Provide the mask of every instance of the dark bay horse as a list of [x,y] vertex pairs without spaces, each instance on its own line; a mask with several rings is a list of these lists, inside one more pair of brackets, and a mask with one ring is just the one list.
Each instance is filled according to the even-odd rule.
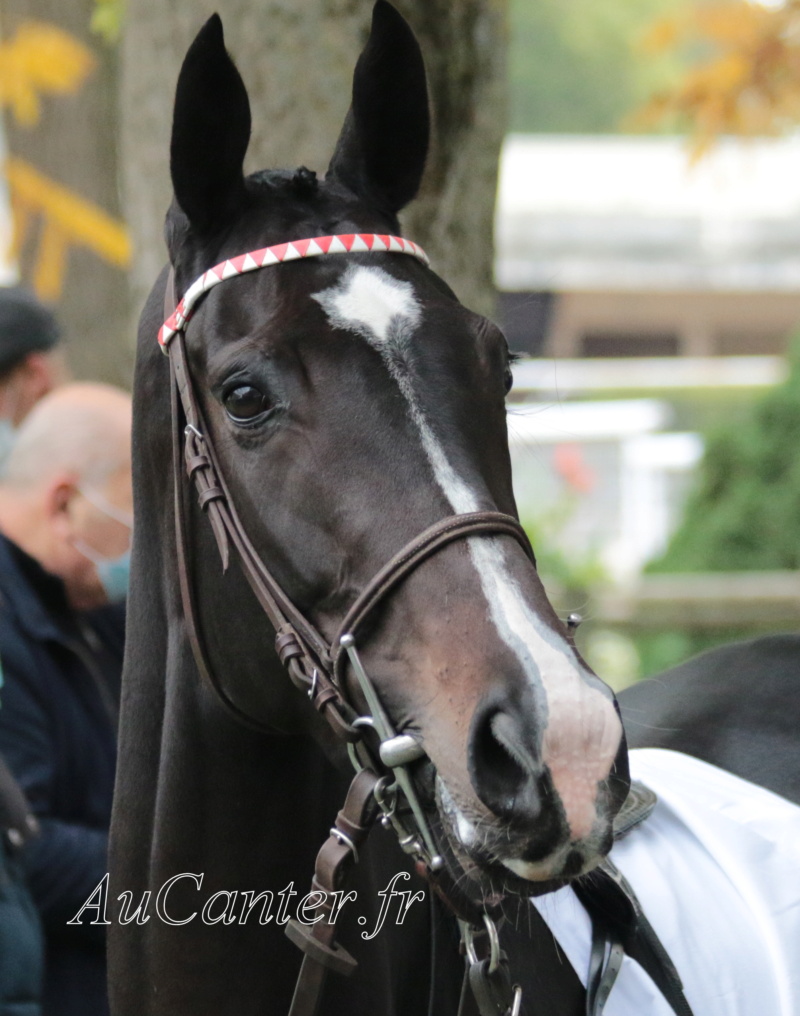
[[681,751],[707,761],[800,804],[800,636],[790,632],[717,647],[701,654],[672,669],[622,691],[619,700],[630,747],[659,747]]
[[[136,368],[134,456],[136,519],[118,775],[111,848],[111,901],[120,900],[110,932],[111,999],[114,1016],[285,1016],[302,957],[283,932],[309,888],[317,849],[327,835],[349,783],[347,755],[309,699],[317,693],[315,670],[306,695],[289,681],[275,648],[275,635],[235,556],[224,570],[214,534],[180,470],[173,484],[170,364],[155,341],[166,312],[215,266],[225,263],[185,327],[186,363],[206,432],[187,425],[186,441],[201,442],[188,465],[203,474],[212,441],[222,477],[248,538],[293,606],[330,645],[359,594],[391,557],[440,520],[489,512],[515,516],[504,409],[510,359],[503,335],[488,321],[468,311],[418,256],[405,255],[396,214],[418,191],[428,144],[427,92],[420,50],[408,26],[385,0],[377,0],[368,42],[355,70],[352,105],[324,180],[305,169],[242,174],[251,125],[247,92],[224,47],[221,22],[211,17],[187,53],[177,84],[171,149],[174,200],[165,224],[172,274],[159,277],[142,315]],[[444,889],[476,909],[501,906],[514,913],[520,933],[506,944],[527,994],[527,1013],[582,1014],[585,992],[525,898],[594,868],[610,849],[612,824],[630,785],[624,735],[613,695],[587,667],[548,602],[526,548],[508,534],[474,530],[423,560],[373,611],[358,636],[361,658],[391,724],[422,750],[408,771],[445,863]],[[321,1013],[455,1014],[463,971],[453,917],[433,897],[394,837],[378,827],[362,849],[352,886],[358,897],[341,909],[340,938],[360,963],[352,979],[329,978]],[[333,235],[348,250],[247,271],[247,253]],[[193,656],[177,558],[183,550],[201,646]],[[352,657],[331,693],[365,708]],[[214,689],[199,675],[198,657],[216,677]],[[185,548],[175,534],[175,502],[185,530]],[[356,233],[381,240],[371,249],[353,240]]]

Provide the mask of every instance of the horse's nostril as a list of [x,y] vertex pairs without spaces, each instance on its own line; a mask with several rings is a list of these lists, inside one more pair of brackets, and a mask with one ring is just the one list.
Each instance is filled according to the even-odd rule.
[[472,781],[478,797],[494,814],[507,820],[529,823],[537,818],[541,809],[541,782],[543,771],[538,757],[526,744],[524,726],[520,719],[511,713],[497,708],[489,708],[475,718],[471,738],[469,764]]

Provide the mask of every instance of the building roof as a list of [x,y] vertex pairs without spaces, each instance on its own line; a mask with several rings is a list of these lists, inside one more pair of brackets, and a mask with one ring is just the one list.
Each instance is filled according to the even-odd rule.
[[501,291],[628,290],[704,290],[775,291],[800,290],[800,134],[783,139],[722,140],[708,156],[692,166],[685,140],[677,137],[536,135],[511,135],[506,139],[501,160],[496,232],[496,280]]

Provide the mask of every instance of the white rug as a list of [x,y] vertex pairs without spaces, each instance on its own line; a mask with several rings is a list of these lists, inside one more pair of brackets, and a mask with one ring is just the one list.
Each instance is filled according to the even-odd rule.
[[[800,807],[712,766],[679,753],[658,749],[641,749],[630,752],[632,774],[653,789],[660,799],[652,816],[613,848],[611,858],[633,887],[649,919],[676,966],[695,1016],[800,1016]],[[533,900],[580,977],[586,982],[591,940],[590,920],[570,888]],[[627,956],[603,1016],[672,1016],[672,1011],[647,974]]]

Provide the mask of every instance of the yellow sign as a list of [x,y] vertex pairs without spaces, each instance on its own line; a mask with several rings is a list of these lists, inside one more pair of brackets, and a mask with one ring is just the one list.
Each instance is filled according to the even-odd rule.
[[131,250],[129,237],[124,225],[95,205],[50,179],[22,160],[12,157],[6,163],[5,174],[9,184],[14,225],[12,258],[16,258],[25,243],[35,216],[40,215],[43,219],[34,270],[33,285],[38,296],[45,301],[55,301],[62,292],[69,247],[80,244],[112,264],[125,269],[130,262]]
[[[11,156],[4,167],[10,192],[14,229],[10,257],[15,260],[25,244],[35,217],[41,217],[41,227],[34,267],[33,286],[38,296],[47,301],[56,301],[62,292],[70,246],[80,245],[90,249],[101,258],[121,268],[127,267],[131,258],[130,243],[125,226],[98,207],[52,180],[24,161]],[[40,120],[41,94],[76,93],[97,63],[90,50],[74,37],[51,24],[29,21],[23,23],[12,38],[0,44],[0,108],[9,107],[17,121],[24,126],[33,126]]]
[[64,94],[76,92],[94,68],[96,61],[90,50],[71,35],[51,24],[33,21],[22,22],[14,37],[0,44],[0,107],[10,107],[16,120],[23,126],[34,126],[40,118],[40,93]]

